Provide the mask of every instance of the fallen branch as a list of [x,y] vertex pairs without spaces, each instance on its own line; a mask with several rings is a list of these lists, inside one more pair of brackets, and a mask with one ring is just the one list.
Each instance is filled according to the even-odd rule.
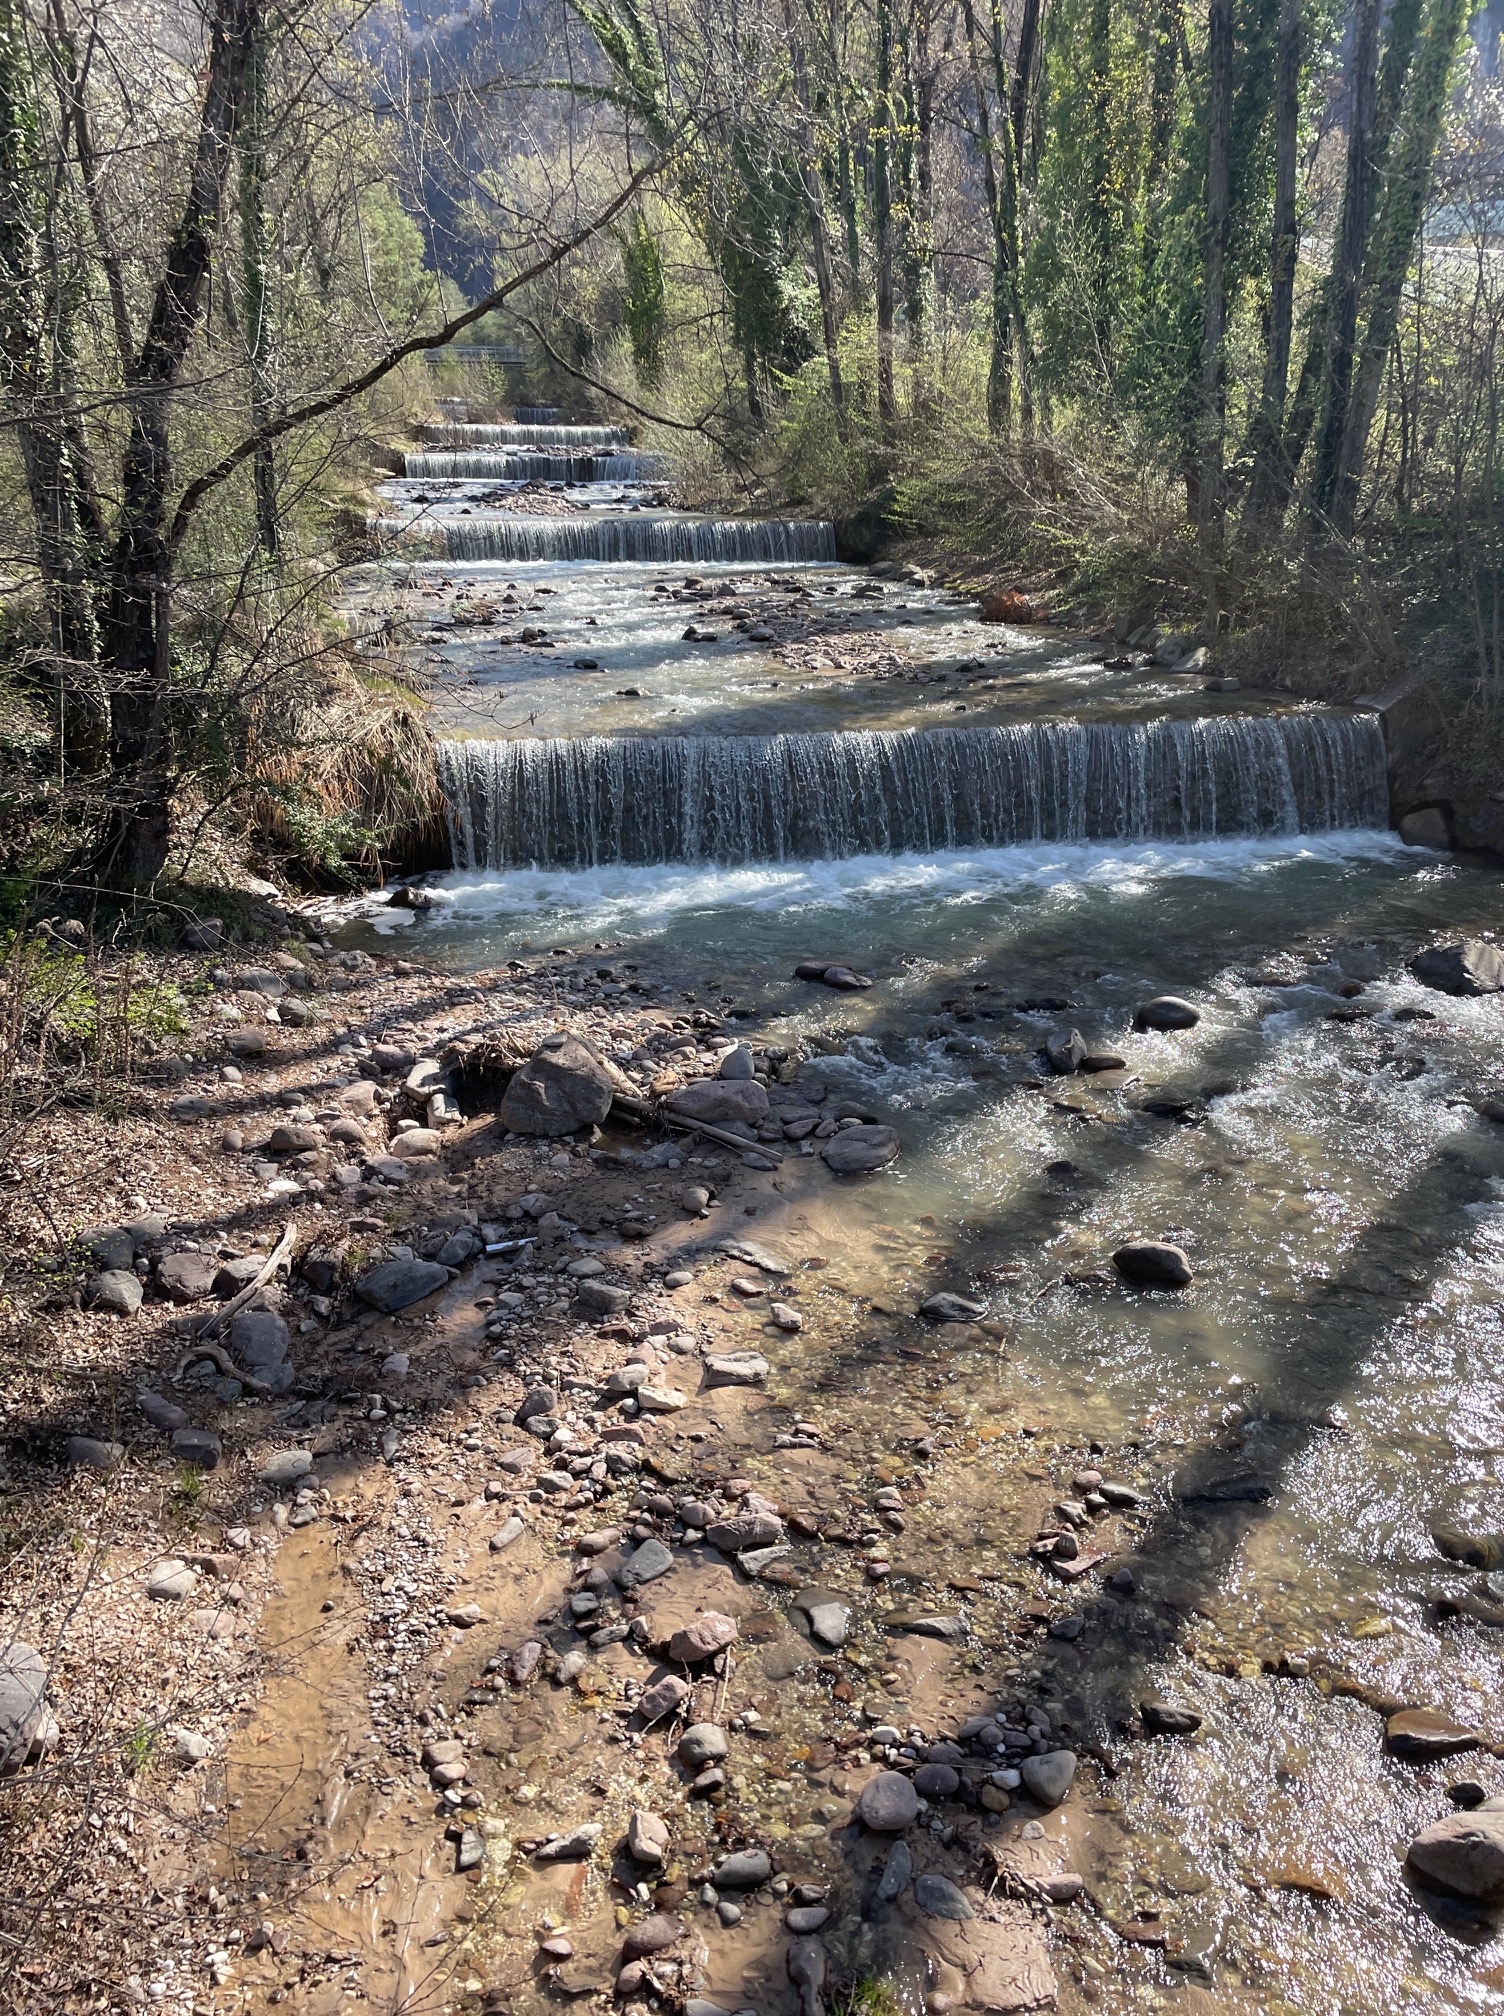
[[173,1384],[178,1384],[186,1370],[192,1365],[207,1359],[214,1363],[223,1375],[237,1380],[248,1389],[264,1394],[271,1394],[271,1385],[237,1366],[219,1344],[206,1339],[195,1343],[181,1358],[172,1375]]
[[178,1384],[188,1366],[207,1357],[217,1364],[225,1375],[239,1379],[248,1387],[265,1393],[271,1390],[267,1384],[238,1369],[218,1345],[212,1342],[214,1333],[229,1323],[235,1315],[245,1308],[289,1257],[298,1231],[297,1222],[290,1219],[275,1247],[254,1278],[220,1309],[203,1320],[200,1335],[179,1361],[172,1375],[173,1384]]
[[705,1122],[674,1114],[663,1107],[616,1091],[613,1100],[638,1118],[652,1120],[662,1125],[691,1131],[737,1151],[764,1154],[780,1166],[784,1158],[782,1150],[772,1144],[739,1136]]

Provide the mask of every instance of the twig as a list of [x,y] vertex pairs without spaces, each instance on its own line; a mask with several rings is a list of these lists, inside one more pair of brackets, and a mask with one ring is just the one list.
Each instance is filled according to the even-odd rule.
[[763,1154],[780,1164],[784,1158],[781,1150],[772,1144],[735,1135],[705,1122],[674,1114],[664,1108],[616,1091],[613,1099],[637,1117],[655,1120],[664,1125],[696,1132],[718,1143],[742,1152],[750,1151]]
[[270,1384],[239,1368],[220,1345],[210,1340],[204,1340],[195,1343],[181,1358],[172,1375],[173,1383],[178,1384],[189,1366],[206,1358],[214,1363],[223,1375],[237,1380],[248,1389],[268,1395],[271,1391]]
[[218,1363],[227,1376],[239,1378],[244,1384],[262,1391],[270,1391],[266,1384],[237,1369],[227,1358],[219,1346],[211,1341],[216,1331],[222,1328],[254,1298],[288,1257],[297,1234],[297,1222],[290,1219],[273,1251],[253,1279],[219,1310],[205,1319],[200,1336],[180,1360],[172,1375],[173,1383],[177,1385],[190,1364],[207,1357]]

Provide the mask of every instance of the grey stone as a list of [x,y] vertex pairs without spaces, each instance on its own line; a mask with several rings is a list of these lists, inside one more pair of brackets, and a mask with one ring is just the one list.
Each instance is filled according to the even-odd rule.
[[313,1459],[310,1451],[299,1449],[275,1451],[260,1468],[257,1475],[261,1482],[276,1489],[300,1482],[310,1474],[313,1468]]
[[232,1355],[248,1370],[258,1373],[287,1361],[290,1347],[290,1331],[285,1319],[272,1309],[246,1308],[232,1317],[229,1330],[229,1344]]
[[[701,1185],[689,1185],[680,1194],[680,1207],[691,1216],[700,1216],[708,1210],[711,1200],[711,1192]],[[666,1276],[666,1285],[673,1286],[686,1285],[690,1277],[686,1276],[681,1282]]]
[[606,1119],[613,1095],[613,1081],[597,1051],[576,1035],[549,1039],[512,1077],[496,1113],[499,1124],[511,1132],[540,1138],[558,1138]]
[[1164,1032],[1185,1030],[1197,1025],[1201,1018],[1201,1011],[1188,1001],[1172,995],[1162,995],[1140,1004],[1134,1012],[1134,1027],[1141,1031],[1159,1031]]
[[70,1467],[92,1469],[103,1472],[113,1471],[123,1462],[125,1453],[123,1445],[117,1442],[104,1440],[84,1435],[74,1435],[66,1439],[65,1458]]
[[851,1615],[849,1607],[843,1603],[832,1601],[812,1604],[805,1611],[812,1635],[823,1644],[833,1649],[844,1645],[849,1634]]
[[1422,1830],[1410,1844],[1406,1864],[1420,1879],[1493,1909],[1504,1904],[1504,1813],[1490,1802],[1475,1811],[1448,1815]]
[[1171,1703],[1159,1697],[1149,1697],[1140,1704],[1140,1713],[1145,1729],[1153,1735],[1190,1735],[1200,1728],[1203,1718],[1198,1711]]
[[480,1832],[474,1828],[464,1828],[461,1833],[456,1850],[456,1872],[461,1874],[484,1865],[486,1857],[486,1844]]
[[1482,939],[1469,938],[1452,945],[1431,948],[1409,961],[1410,970],[1422,985],[1455,995],[1473,997],[1491,994],[1504,990],[1504,951]]
[[627,1843],[629,1853],[634,1860],[648,1867],[660,1866],[666,1860],[670,1844],[670,1832],[665,1820],[646,1809],[636,1808],[631,1814],[628,1826]]
[[808,1936],[819,1932],[829,1921],[831,1914],[828,1908],[822,1905],[810,1906],[796,1906],[786,1911],[784,1920],[785,1928],[797,1936]]
[[267,1145],[267,1152],[274,1157],[317,1151],[323,1144],[321,1131],[313,1126],[296,1123],[282,1122],[273,1127]]
[[1452,849],[1453,839],[1450,822],[1445,811],[1438,805],[1416,809],[1399,818],[1397,829],[1400,839],[1407,845],[1445,851]]
[[790,1558],[793,1551],[787,1544],[744,1550],[738,1557],[738,1565],[748,1574],[755,1577],[764,1575],[777,1564]]
[[668,1547],[656,1539],[650,1539],[638,1547],[617,1570],[615,1578],[622,1589],[632,1589],[659,1578],[672,1570],[674,1558]]
[[1056,1750],[1025,1758],[1020,1766],[1023,1784],[1033,1798],[1041,1804],[1052,1808],[1062,1803],[1071,1789],[1077,1765],[1076,1753],[1068,1750]]
[[898,1771],[884,1770],[875,1774],[862,1789],[858,1802],[858,1814],[870,1830],[877,1832],[895,1833],[908,1829],[918,1816],[918,1796],[911,1781]]
[[821,1151],[824,1160],[833,1173],[843,1175],[871,1173],[890,1164],[898,1158],[901,1146],[898,1134],[892,1127],[874,1124],[859,1124],[842,1130],[825,1142]]
[[211,1754],[213,1746],[208,1738],[196,1732],[183,1728],[174,1728],[168,1732],[171,1736],[178,1759],[187,1765],[201,1761]]
[[436,1263],[412,1259],[398,1259],[381,1264],[364,1275],[355,1285],[355,1292],[367,1305],[383,1314],[396,1313],[432,1295],[447,1284],[449,1277],[447,1270]]
[[146,1581],[145,1594],[153,1600],[181,1601],[193,1593],[198,1583],[198,1573],[180,1558],[170,1557],[156,1563]]
[[1129,1242],[1113,1253],[1113,1262],[1120,1275],[1132,1285],[1152,1288],[1179,1289],[1188,1286],[1194,1276],[1190,1261],[1182,1248],[1167,1242],[1143,1240]]
[[728,1855],[713,1869],[712,1880],[718,1890],[755,1888],[771,1879],[773,1863],[765,1850],[742,1851]]
[[127,1227],[102,1227],[85,1238],[85,1251],[101,1273],[129,1270],[134,1262],[137,1242]]
[[108,1269],[90,1276],[86,1283],[84,1298],[88,1305],[115,1314],[128,1317],[138,1312],[143,1302],[143,1287],[136,1275],[123,1269]]
[[938,1322],[974,1322],[986,1316],[986,1304],[946,1291],[942,1291],[929,1296],[921,1303],[919,1313],[930,1320]]
[[598,1280],[588,1279],[578,1282],[576,1290],[576,1304],[588,1313],[602,1315],[615,1315],[625,1309],[631,1299],[631,1291],[625,1288],[614,1286]]
[[1055,1031],[1045,1042],[1045,1054],[1052,1070],[1059,1075],[1068,1075],[1079,1071],[1088,1050],[1079,1030],[1072,1028]]
[[770,1249],[760,1243],[744,1239],[728,1238],[716,1242],[716,1251],[777,1278],[782,1278],[792,1272],[791,1265]]
[[23,1767],[47,1718],[44,1702],[48,1672],[40,1654],[33,1647],[17,1639],[0,1646],[0,1778],[13,1775]]
[[912,1858],[906,1843],[897,1839],[890,1848],[876,1890],[878,1902],[888,1903],[896,1900],[907,1888],[912,1878]]
[[744,1044],[738,1044],[722,1057],[718,1070],[718,1076],[723,1081],[752,1081],[755,1077],[755,1063],[750,1049]]
[[626,1929],[623,1942],[623,1953],[630,1959],[646,1957],[665,1951],[684,1937],[685,1923],[676,1916],[664,1913],[655,1913],[637,1921]]
[[171,1431],[188,1425],[188,1416],[184,1410],[151,1390],[143,1388],[136,1392],[137,1405],[150,1424],[165,1431]]
[[708,1542],[726,1553],[736,1554],[746,1550],[774,1545],[782,1540],[784,1532],[783,1521],[774,1515],[758,1513],[744,1513],[714,1522],[705,1529]]
[[536,1418],[551,1414],[558,1403],[558,1392],[553,1388],[540,1385],[528,1389],[513,1418],[514,1425],[524,1427]]
[[915,1789],[922,1798],[929,1800],[953,1798],[960,1789],[960,1775],[951,1764],[939,1762],[926,1762],[916,1772],[914,1778]]
[[927,1873],[919,1876],[914,1884],[914,1896],[919,1908],[929,1916],[957,1921],[969,1920],[975,1916],[973,1909],[958,1887],[943,1875]]
[[677,1088],[665,1101],[668,1112],[687,1118],[712,1123],[743,1122],[754,1126],[767,1117],[769,1105],[767,1090],[754,1080],[740,1081],[716,1078],[695,1080]]
[[666,1674],[646,1688],[639,1697],[636,1706],[645,1724],[651,1724],[666,1715],[675,1713],[692,1692],[687,1682],[677,1675]]
[[400,1160],[408,1161],[436,1155],[441,1151],[443,1138],[438,1129],[417,1127],[407,1129],[393,1136],[389,1146],[389,1153]]
[[729,1750],[729,1742],[724,1730],[716,1724],[705,1723],[692,1725],[683,1731],[677,1747],[677,1753],[681,1761],[695,1769],[725,1759]]
[[754,1386],[768,1379],[770,1367],[767,1360],[759,1354],[747,1350],[729,1353],[707,1354],[704,1359],[705,1384],[708,1389],[729,1386]]
[[505,1522],[490,1539],[489,1548],[492,1552],[504,1551],[515,1543],[526,1530],[525,1523],[520,1516],[514,1515]]
[[213,1256],[197,1252],[180,1252],[164,1256],[157,1264],[156,1276],[159,1287],[175,1303],[183,1305],[205,1298],[211,1294],[218,1269],[218,1262]]
[[217,951],[221,946],[224,928],[222,920],[215,917],[192,920],[185,925],[180,935],[180,942],[185,950],[206,953]]
[[185,1426],[176,1430],[172,1436],[171,1452],[175,1459],[188,1466],[206,1471],[214,1470],[221,1459],[222,1447],[219,1436],[207,1429]]
[[565,1835],[555,1837],[536,1851],[535,1860],[542,1861],[582,1860],[589,1857],[600,1837],[603,1830],[601,1823],[590,1823],[577,1828]]

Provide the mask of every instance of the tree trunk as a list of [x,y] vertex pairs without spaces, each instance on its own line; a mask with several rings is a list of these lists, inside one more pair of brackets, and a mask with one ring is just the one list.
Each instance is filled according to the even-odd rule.
[[874,228],[876,275],[877,395],[879,419],[887,427],[898,419],[894,386],[893,334],[894,324],[894,256],[892,210],[891,157],[893,134],[893,43],[890,0],[877,0],[878,64],[876,122],[874,132]]
[[[1202,351],[1198,518],[1209,563],[1213,557],[1222,502],[1226,372],[1225,358],[1233,42],[1233,0],[1211,0],[1208,21],[1208,134]],[[1215,615],[1216,589],[1209,589],[1209,600]]]
[[126,378],[129,432],[122,463],[122,490],[116,537],[109,561],[110,583],[103,638],[106,660],[112,670],[110,757],[116,798],[95,858],[100,877],[137,887],[154,881],[165,864],[170,836],[173,781],[169,737],[171,551],[168,538],[168,493],[171,474],[170,401],[205,300],[225,181],[242,104],[247,65],[260,27],[260,0],[213,0],[207,76],[189,185],[153,298],[145,335]]
[[1275,144],[1275,196],[1271,235],[1269,320],[1261,398],[1251,435],[1253,462],[1248,501],[1249,517],[1266,515],[1275,494],[1275,463],[1281,445],[1292,345],[1294,289],[1297,254],[1296,178],[1303,39],[1302,0],[1280,0],[1276,70]]
[[1342,219],[1333,264],[1320,425],[1310,486],[1310,502],[1315,513],[1326,516],[1333,502],[1348,411],[1362,276],[1372,208],[1374,177],[1373,148],[1381,0],[1358,0],[1351,67],[1351,98]]
[[811,237],[811,259],[820,304],[823,342],[826,357],[832,404],[839,415],[844,409],[844,386],[839,353],[839,321],[829,235],[816,155],[815,136],[807,57],[799,25],[795,22],[792,0],[784,0],[784,16],[791,52],[796,96],[800,183]]
[[1362,468],[1387,362],[1396,337],[1404,283],[1419,242],[1438,144],[1448,104],[1451,71],[1471,12],[1466,0],[1430,0],[1405,102],[1399,150],[1390,168],[1374,233],[1365,286],[1367,310],[1362,349],[1337,460],[1332,517],[1339,532],[1350,533],[1355,519]]
[[[258,29],[247,61],[243,110],[238,133],[240,218],[246,350],[250,381],[250,412],[253,431],[263,426],[271,411],[273,394],[271,381],[272,327],[265,208],[266,153],[268,137],[268,35]],[[275,462],[271,441],[260,444],[252,461],[258,539],[268,557],[277,554],[280,535]]]
[[[987,85],[982,72],[972,0],[962,0],[963,19],[977,110],[979,147],[982,157],[985,190],[994,243],[991,295],[991,343],[987,392],[988,429],[995,434],[1006,433],[1011,415],[1012,393],[1012,341],[1009,248],[1005,231]],[[1011,151],[1011,135],[1004,139],[1004,152]]]

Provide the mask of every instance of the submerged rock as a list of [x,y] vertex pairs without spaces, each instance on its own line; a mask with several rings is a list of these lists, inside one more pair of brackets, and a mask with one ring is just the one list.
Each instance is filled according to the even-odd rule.
[[1452,945],[1430,948],[1410,961],[1410,971],[1422,985],[1458,996],[1475,997],[1504,991],[1504,951],[1482,939],[1471,938]]
[[1201,1011],[1188,1001],[1172,995],[1162,995],[1140,1004],[1134,1014],[1134,1027],[1141,1031],[1176,1031],[1188,1029],[1197,1025],[1201,1018]]
[[1203,1719],[1200,1713],[1190,1708],[1174,1704],[1159,1697],[1150,1697],[1140,1703],[1140,1713],[1146,1731],[1152,1735],[1190,1735],[1200,1728]]
[[1130,1241],[1113,1253],[1113,1262],[1120,1275],[1132,1285],[1179,1290],[1190,1284],[1194,1273],[1183,1249],[1166,1241]]
[[1450,1814],[1427,1827],[1411,1842],[1406,1865],[1424,1881],[1489,1907],[1504,1906],[1504,1812],[1483,1807],[1470,1812]]
[[974,1322],[986,1316],[986,1304],[948,1291],[941,1291],[929,1296],[920,1304],[919,1314],[936,1322]]

